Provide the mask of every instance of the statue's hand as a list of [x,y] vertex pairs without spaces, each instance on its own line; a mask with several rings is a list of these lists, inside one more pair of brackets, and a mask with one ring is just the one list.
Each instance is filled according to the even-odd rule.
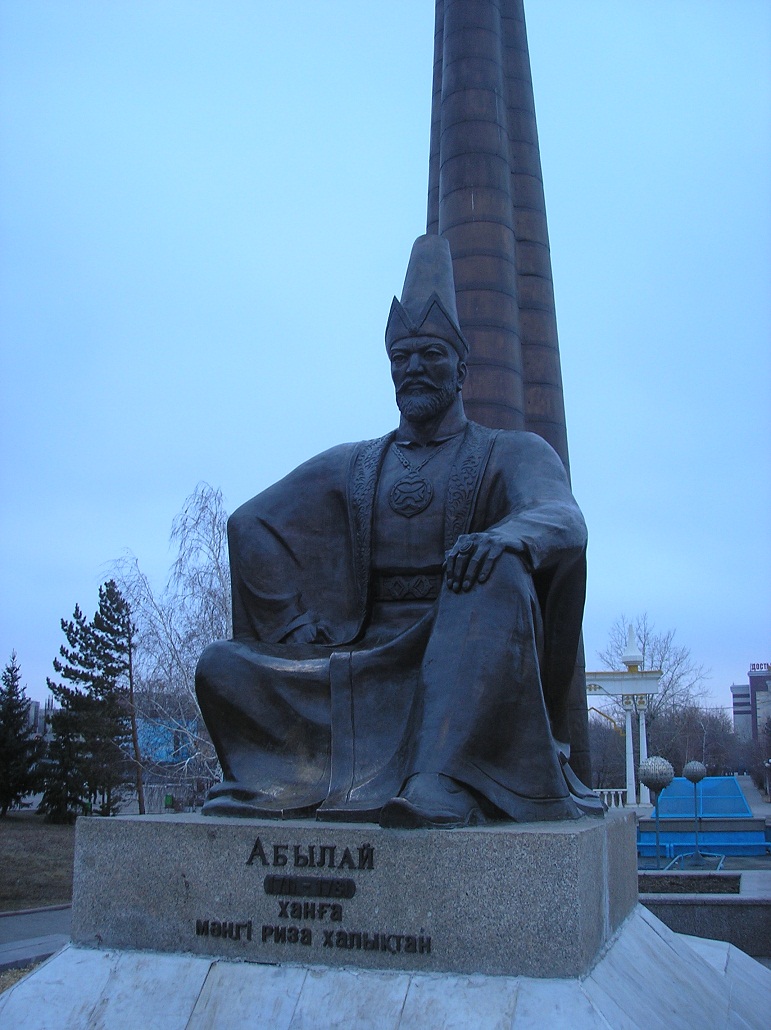
[[447,554],[445,560],[445,572],[448,587],[455,592],[468,591],[477,583],[483,584],[489,577],[496,561],[504,550],[504,542],[492,532],[480,532],[475,534],[461,535]]

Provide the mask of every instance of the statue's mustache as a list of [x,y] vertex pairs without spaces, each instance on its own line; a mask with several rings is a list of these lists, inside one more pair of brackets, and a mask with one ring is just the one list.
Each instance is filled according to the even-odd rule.
[[431,382],[421,378],[411,378],[404,380],[397,390],[397,394],[408,388],[410,389],[419,388],[429,391],[434,391],[438,388]]

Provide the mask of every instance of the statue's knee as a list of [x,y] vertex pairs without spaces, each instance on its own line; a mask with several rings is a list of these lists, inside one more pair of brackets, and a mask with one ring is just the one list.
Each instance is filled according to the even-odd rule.
[[531,574],[518,554],[505,551],[498,559],[490,579],[491,583],[495,582],[496,588],[506,592],[506,596],[530,597],[534,588]]
[[536,597],[532,577],[522,560],[516,553],[504,552],[498,557],[488,578],[482,583],[477,582],[467,591],[454,592],[444,583],[440,598],[440,609],[455,612],[459,609],[485,611],[485,618],[506,613],[504,617],[510,619],[515,611],[530,612]]
[[195,678],[196,695],[200,698],[209,695],[212,691],[216,691],[218,684],[223,680],[223,673],[229,663],[230,658],[229,649],[231,645],[231,641],[216,641],[206,647],[201,656],[196,667]]

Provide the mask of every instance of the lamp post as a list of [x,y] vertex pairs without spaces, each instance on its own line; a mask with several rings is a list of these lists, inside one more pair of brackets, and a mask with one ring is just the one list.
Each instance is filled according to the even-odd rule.
[[639,781],[654,793],[655,807],[656,862],[656,870],[660,869],[660,850],[659,797],[662,790],[671,783],[674,776],[673,766],[665,759],[656,755],[641,762],[638,771]]
[[[622,696],[622,705],[625,711],[626,727],[626,779],[627,803],[637,804],[637,794],[634,776],[634,750],[632,728],[632,713],[636,706],[636,699],[634,695],[630,694]],[[627,674],[639,674],[644,660],[636,644],[634,629],[630,623],[628,628],[627,643],[627,649],[621,659],[627,670]],[[643,748],[643,732],[644,722],[640,723],[641,732],[640,743]],[[641,795],[640,804],[644,803]],[[641,752],[641,761],[643,756]]]
[[701,762],[693,760],[687,763],[683,770],[683,776],[694,784],[694,818],[695,840],[695,849],[692,858],[692,864],[697,867],[701,867],[706,865],[704,859],[699,850],[699,838],[698,787],[699,782],[706,776],[706,767]]

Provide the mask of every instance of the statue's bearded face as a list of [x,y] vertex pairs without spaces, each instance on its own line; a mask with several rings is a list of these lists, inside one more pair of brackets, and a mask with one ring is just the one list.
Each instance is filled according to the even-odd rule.
[[401,413],[408,421],[419,423],[428,421],[447,410],[460,391],[466,368],[453,348],[447,342],[435,337],[415,337],[398,341],[390,348],[391,374],[395,386],[397,404]]

